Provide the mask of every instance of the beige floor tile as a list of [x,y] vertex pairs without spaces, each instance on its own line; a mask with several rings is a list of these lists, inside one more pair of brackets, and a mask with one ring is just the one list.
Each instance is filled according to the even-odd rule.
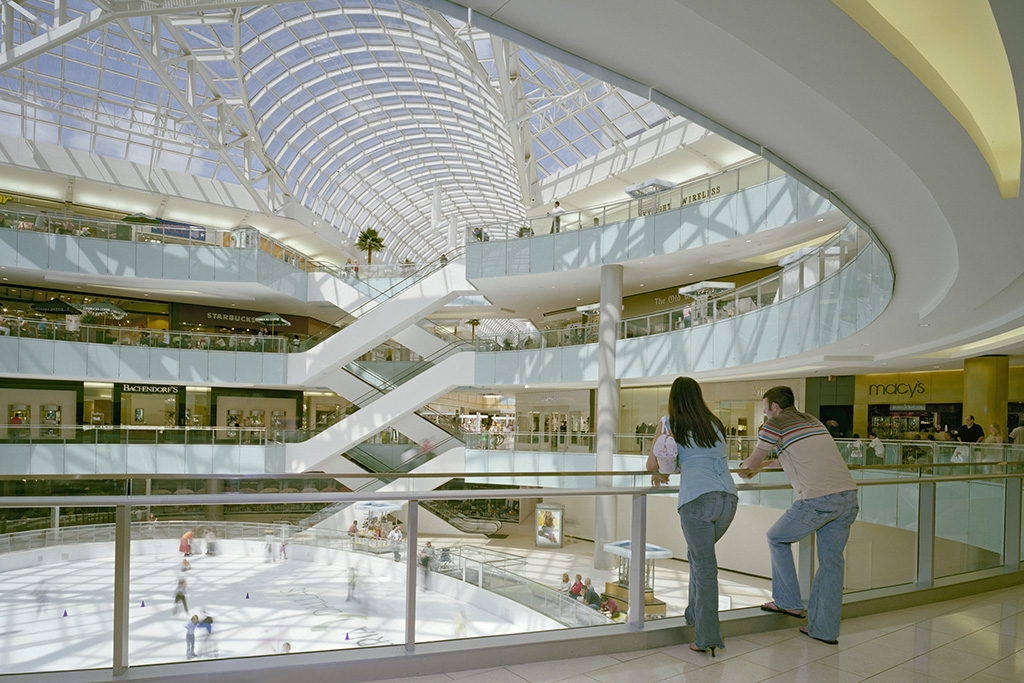
[[882,635],[868,643],[873,646],[895,650],[911,656],[918,656],[944,646],[956,640],[958,636],[914,625]]
[[985,657],[994,662],[1009,656],[1024,649],[1024,634],[1019,637],[1007,636],[995,631],[984,629],[953,641],[946,646],[951,649]]
[[634,651],[613,653],[609,653],[609,656],[619,661],[623,661],[623,662],[638,658],[643,657],[651,652],[648,650],[638,650]]
[[[909,670],[896,667],[885,671],[869,678],[864,679],[865,683],[937,683],[936,680],[924,674],[920,674]],[[1003,680],[999,683],[1005,683]]]
[[525,679],[516,675],[507,669],[503,668],[494,668],[492,669],[482,669],[460,672],[450,672],[448,675],[454,680],[462,681],[466,683],[524,683]]
[[734,658],[706,666],[666,680],[669,683],[756,683],[767,679],[779,673],[751,662],[744,661],[740,658]]
[[435,674],[429,675],[405,678],[389,679],[370,682],[368,683],[451,683],[453,679],[445,674]]
[[800,634],[794,629],[789,628],[777,630],[745,634],[741,638],[761,646],[768,646],[788,640],[793,639]]
[[836,653],[837,648],[806,637],[790,639],[743,655],[742,659],[749,661],[779,672],[783,672],[801,667]]
[[762,646],[741,638],[728,638],[726,642],[726,648],[722,650],[716,650],[716,655],[713,659],[709,653],[700,653],[692,651],[687,644],[682,644],[659,649],[659,651],[682,660],[701,667],[721,661],[737,657],[756,650]]
[[1006,683],[1007,679],[995,676],[982,672],[963,680],[961,683]]
[[602,683],[655,683],[698,669],[695,665],[656,651],[645,657],[617,664],[586,673],[591,677]]
[[989,659],[950,649],[937,649],[917,657],[899,666],[899,669],[906,670],[931,677],[935,681],[945,681],[949,683],[956,683],[965,678],[980,672],[992,663]]
[[1007,680],[1017,682],[1024,681],[1024,653],[1018,652],[1013,655],[1000,660],[988,667],[982,670],[983,673],[997,677],[1001,677]]
[[816,662],[812,662],[790,670],[765,680],[761,683],[858,683],[865,680],[862,676],[834,669]]
[[598,683],[595,679],[591,677],[584,674],[581,674],[556,681],[553,683]]
[[864,676],[872,676],[886,670],[897,666],[908,660],[912,656],[893,651],[875,647],[867,643],[850,648],[817,660],[819,663],[848,672]]
[[841,625],[841,633],[846,634],[858,633],[865,631],[894,631],[917,623],[922,617],[902,611],[895,611],[842,620]]
[[968,635],[994,623],[998,623],[998,620],[968,616],[959,614],[950,614],[920,621],[918,626],[935,630],[960,637]]
[[[523,679],[532,683],[549,683],[607,668],[621,663],[616,657],[601,655],[597,656],[539,662],[508,666],[507,669]],[[646,656],[646,652],[638,652],[639,657]]]

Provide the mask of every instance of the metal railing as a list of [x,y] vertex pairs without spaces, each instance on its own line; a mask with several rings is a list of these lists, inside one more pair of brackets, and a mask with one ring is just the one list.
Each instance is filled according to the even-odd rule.
[[[846,605],[878,604],[875,589],[883,589],[887,601],[930,588],[941,575],[945,582],[972,581],[1000,572],[1015,576],[1021,572],[1021,471],[961,476],[926,473],[936,465],[902,465],[884,466],[916,469],[920,475],[860,479],[861,511],[854,529],[862,529],[860,539],[879,521],[868,521],[880,491],[912,492],[911,520],[894,524],[909,536],[900,543],[913,549],[907,556],[914,566],[899,569],[909,579],[845,590]],[[25,496],[0,498],[0,508],[66,505],[117,507],[118,524],[27,532],[0,538],[0,552],[14,552],[81,543],[123,542],[127,539],[177,538],[179,533],[210,525],[220,540],[239,539],[265,543],[268,533],[291,544],[343,549],[351,545],[346,533],[318,528],[300,530],[278,524],[227,524],[220,522],[128,523],[131,506],[156,506],[179,503],[194,505],[225,505],[262,500],[268,503],[335,502],[366,500],[360,493],[293,493],[257,497],[221,494],[175,496]],[[512,569],[520,560],[480,555],[480,548],[456,549],[442,562],[437,548],[430,570],[503,595],[558,619],[563,608],[575,608],[548,588],[539,588]],[[983,493],[1001,522],[998,549],[978,548],[980,556],[952,571],[936,568],[936,543],[950,541],[937,501],[948,501],[951,490],[963,497],[958,504],[971,505],[971,491]],[[632,503],[620,507],[632,521],[620,519],[620,527],[632,529],[630,557],[629,606],[644,605],[644,572],[649,525],[637,521],[654,513],[648,506],[663,495],[674,510],[674,486],[653,489],[645,485],[649,473],[633,471],[634,486],[543,489],[544,498],[564,499],[618,496]],[[404,504],[408,536],[401,549],[410,560],[423,550],[416,521],[420,501],[480,499],[535,499],[538,488],[496,490],[375,492],[374,499]],[[418,573],[412,568],[406,572],[406,648],[418,643],[416,611]],[[741,499],[778,492],[791,497],[788,483],[755,481],[739,483]],[[801,585],[808,586],[814,570],[812,536],[799,543]],[[114,642],[127,642],[128,620],[88,634],[89,648],[106,628],[112,628]],[[647,628],[644,609],[631,608],[627,615],[632,633]],[[127,554],[114,565],[114,572],[129,586],[131,562]],[[723,619],[763,619],[755,609]],[[550,632],[520,635],[535,643],[550,639]],[[341,650],[331,660],[340,667],[350,659]],[[123,660],[114,661],[114,668],[122,670],[130,664],[125,651]],[[464,644],[440,645],[452,652],[462,651]],[[551,476],[540,472],[522,472],[520,477]],[[970,548],[974,538],[967,536],[956,541]],[[993,463],[999,467],[1019,467],[1019,463]],[[590,471],[590,475],[606,477],[614,473]],[[976,530],[985,521],[977,520],[967,526]],[[682,625],[682,614],[667,616]],[[71,648],[79,646],[71,637],[64,645]],[[871,471],[869,467],[854,467],[854,472]],[[889,537],[882,535],[871,537],[882,543]],[[992,489],[1001,492],[993,504]],[[731,543],[728,533],[721,544]],[[318,474],[320,478],[342,475]]]
[[[852,263],[870,242],[870,235],[850,222],[846,228],[778,272],[748,285],[717,294],[696,295],[691,302],[666,311],[623,319],[618,323],[617,339],[627,339],[669,332],[716,322],[761,310],[822,284],[839,273],[844,267]],[[527,334],[504,335],[500,337],[480,336],[465,345],[479,351],[506,351],[590,344],[598,341],[599,323],[579,324]]]

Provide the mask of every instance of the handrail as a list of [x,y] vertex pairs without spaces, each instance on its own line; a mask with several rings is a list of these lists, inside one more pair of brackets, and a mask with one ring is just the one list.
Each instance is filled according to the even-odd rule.
[[241,226],[225,229],[172,221],[150,222],[138,222],[90,217],[71,213],[42,210],[35,211],[18,208],[0,208],[0,228],[118,241],[173,244],[191,246],[212,246],[260,250],[276,259],[305,272],[324,272],[339,278],[387,278],[401,276],[411,264],[367,264],[351,263],[343,266],[327,261],[317,260],[252,226]]
[[[658,213],[680,207],[692,205],[714,198],[728,195],[773,179],[773,169],[779,171],[779,175],[785,174],[783,169],[762,158],[753,158],[697,179],[691,180],[641,198],[621,200],[575,210],[566,210],[557,216],[557,230],[555,216],[547,214],[505,223],[494,223],[467,226],[466,233],[466,242],[524,238],[592,227]],[[765,166],[765,180],[740,187],[739,176],[741,172],[751,172],[754,166]],[[730,176],[735,176],[737,188],[722,192],[722,183]],[[720,181],[716,187],[711,185],[716,181]],[[673,207],[673,201],[679,202]]]
[[[861,237],[871,240],[870,234],[851,222],[827,241],[775,273],[742,287],[718,294],[694,297],[691,302],[669,310],[621,319],[616,339],[625,339],[674,331],[752,313],[824,284],[855,262],[867,246],[861,244]],[[599,323],[584,325],[573,325],[565,328],[544,330],[534,334],[497,337],[478,336],[473,342],[466,342],[476,350],[492,352],[579,345],[597,342]],[[812,283],[806,284],[802,275],[812,263],[818,264]],[[848,244],[847,248],[834,251],[845,240]],[[793,273],[798,274],[796,278],[786,277]]]

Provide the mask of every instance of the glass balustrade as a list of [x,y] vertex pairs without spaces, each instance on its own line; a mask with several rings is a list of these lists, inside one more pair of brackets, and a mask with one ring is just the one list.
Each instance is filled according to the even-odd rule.
[[717,174],[645,196],[577,210],[566,210],[556,216],[548,214],[508,223],[477,225],[466,229],[467,241],[488,241],[492,239],[506,239],[527,238],[605,225],[656,214],[725,196],[786,174],[780,168],[763,159],[756,159],[739,165]]
[[[329,651],[342,664],[353,651],[429,642],[456,652],[461,640],[512,635],[545,641],[552,631],[609,626],[629,620],[637,629],[659,619],[681,619],[687,600],[688,571],[673,486],[653,489],[645,472],[574,473],[576,484],[553,486],[566,472],[518,471],[513,487],[352,493],[375,479],[371,475],[333,474],[59,477],[3,477],[0,505],[0,593],[9,611],[1,673],[113,668],[112,642],[128,643],[121,666]],[[877,590],[909,592],[942,581],[968,580],[1020,562],[1005,551],[1020,548],[1021,524],[1005,526],[1007,510],[1019,510],[1022,473],[998,470],[975,474],[970,467],[1010,468],[1014,447],[1005,447],[998,462],[893,464],[882,477],[861,476],[871,468],[856,465],[861,511],[846,549],[845,601],[873,599]],[[765,471],[740,484],[740,510],[717,548],[722,619],[759,618],[753,608],[770,597],[769,564],[763,531],[793,500],[782,473]],[[611,510],[621,534],[594,544],[594,508]],[[448,535],[426,516],[433,509],[471,530]],[[576,574],[594,590],[590,600],[573,595]],[[114,557],[117,539],[131,539],[124,564]],[[935,567],[920,563],[920,548],[934,548]],[[593,553],[607,552],[609,569],[594,569]],[[127,618],[122,635],[112,616],[123,605]],[[934,475],[935,468],[963,467],[964,475]],[[800,563],[801,582],[808,581],[814,564]],[[63,658],[54,655],[53,634],[59,634]],[[119,593],[114,576],[124,575],[128,591]],[[799,555],[813,558],[812,547],[802,542]],[[931,500],[936,514],[929,517],[921,501]],[[629,521],[644,514],[644,525]]]

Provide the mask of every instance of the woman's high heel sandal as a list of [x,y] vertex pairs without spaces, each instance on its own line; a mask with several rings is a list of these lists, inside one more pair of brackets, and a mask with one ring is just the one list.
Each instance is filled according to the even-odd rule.
[[710,652],[712,659],[715,655],[716,646],[710,646],[706,648],[700,648],[695,645],[695,643],[690,643],[689,647],[692,651],[702,653],[706,652]]

